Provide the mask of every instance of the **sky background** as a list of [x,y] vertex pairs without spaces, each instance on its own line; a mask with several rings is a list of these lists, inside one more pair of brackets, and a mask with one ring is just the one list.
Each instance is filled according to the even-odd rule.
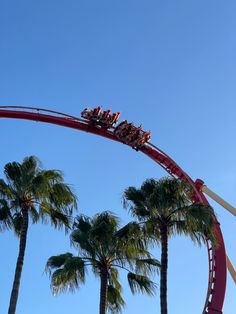
[[[33,106],[55,110],[78,116],[85,107],[94,107],[102,104],[104,108],[122,112],[122,118],[137,124],[142,123],[144,129],[152,132],[152,142],[172,157],[193,179],[200,178],[213,190],[236,206],[236,150],[235,145],[236,123],[236,2],[232,0],[129,1],[47,0],[36,1],[28,0],[0,0],[0,105],[12,105]],[[162,169],[146,156],[120,144],[98,137],[62,127],[27,121],[0,119],[1,139],[0,178],[5,164],[10,161],[21,161],[25,156],[34,155],[39,157],[45,168],[53,168],[62,170],[68,183],[72,185],[79,198],[79,212],[91,215],[103,210],[111,210],[121,217],[123,224],[131,219],[122,207],[122,194],[125,188],[132,185],[138,187],[147,178],[153,177],[157,179],[167,174]],[[69,238],[62,232],[52,230],[49,226],[35,225],[30,227],[18,305],[16,314],[67,313],[98,313],[99,282],[89,275],[85,286],[74,294],[63,294],[53,298],[50,289],[50,280],[44,272],[45,263],[50,256],[69,251],[76,253],[69,245]],[[193,313],[200,314],[203,308],[207,286],[208,272],[207,252],[205,247],[199,248],[183,237],[170,240],[169,257],[169,314]],[[1,257],[0,262],[0,313],[7,313],[8,304],[18,249],[18,240],[10,231],[0,234]],[[123,314],[159,313],[159,297],[152,298],[140,295],[132,296],[123,277],[124,295],[127,305]],[[235,217],[212,202],[220,221],[228,254],[236,266],[235,233]],[[223,314],[233,314],[236,310],[236,287],[229,276]],[[159,248],[154,251],[155,257],[160,258]]]

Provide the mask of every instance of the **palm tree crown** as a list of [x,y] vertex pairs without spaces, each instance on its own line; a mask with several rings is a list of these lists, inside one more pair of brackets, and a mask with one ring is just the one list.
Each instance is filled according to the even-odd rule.
[[58,256],[52,256],[47,263],[47,268],[51,274],[51,283],[54,293],[67,290],[73,290],[77,288],[85,282],[86,267],[90,266],[94,274],[100,278],[100,314],[105,314],[107,309],[114,313],[119,312],[125,303],[121,295],[122,288],[119,279],[118,269],[123,269],[129,272],[127,276],[132,293],[141,292],[152,295],[155,290],[155,285],[148,277],[149,274],[158,269],[160,265],[158,261],[152,258],[145,247],[145,243],[142,239],[142,233],[140,227],[137,223],[130,223],[119,229],[119,219],[110,212],[103,212],[91,218],[82,215],[78,217],[71,235],[71,241],[78,251],[78,256],[74,256],[70,253],[62,254]]
[[0,220],[4,221],[4,227],[13,228],[20,238],[19,253],[17,261],[14,281],[10,301],[8,314],[13,314],[15,313],[20,283],[20,279],[23,265],[29,221],[30,218],[33,224],[40,220],[44,223],[51,222],[52,225],[59,228],[63,226],[67,228],[70,226],[70,218],[74,207],[76,207],[76,198],[69,186],[65,184],[61,172],[56,170],[41,170],[38,159],[33,156],[25,158],[22,163],[12,162],[5,165],[4,172],[6,180],[0,179]]
[[161,259],[160,290],[161,314],[167,314],[167,277],[168,255],[168,238],[173,235],[180,234],[184,234],[190,236],[193,241],[196,241],[200,244],[202,240],[204,241],[206,236],[215,242],[213,210],[210,206],[192,203],[190,197],[192,190],[190,186],[185,182],[177,179],[167,177],[159,180],[149,179],[144,182],[140,189],[133,187],[127,188],[124,193],[124,207],[129,209],[132,215],[136,217],[139,221],[143,223],[146,233],[151,239],[161,242]]

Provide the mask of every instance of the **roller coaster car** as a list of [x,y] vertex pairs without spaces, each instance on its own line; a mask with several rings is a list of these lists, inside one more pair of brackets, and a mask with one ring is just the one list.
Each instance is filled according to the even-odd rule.
[[110,114],[111,110],[108,110],[101,112],[102,111],[102,107],[100,105],[99,107],[92,109],[86,108],[82,111],[81,116],[85,119],[89,120],[91,125],[97,125],[103,128],[107,129],[113,126],[117,122],[120,115],[120,112],[114,113],[115,114]]
[[115,128],[114,131],[114,133],[118,138],[119,136],[122,131],[123,130],[124,130],[127,124],[127,120],[124,120],[118,124]]
[[125,143],[130,145],[135,149],[137,150],[150,140],[150,132],[145,132],[143,131],[141,126],[137,127],[135,127],[133,123],[127,123],[127,120],[123,120],[116,128],[115,127],[114,134]]
[[145,144],[150,140],[150,132],[147,132],[141,131],[139,134],[130,141],[129,140],[127,144],[131,145],[132,147],[133,148],[137,150],[137,151]]
[[135,128],[133,124],[134,123],[127,123],[127,120],[122,121],[116,128],[115,127],[114,134],[121,139],[123,139],[130,134],[130,132],[135,130]]
[[141,147],[142,146],[150,140],[151,136],[151,132],[149,131],[145,132],[142,132],[141,137],[137,140],[136,145],[137,147]]
[[120,112],[114,113],[115,114],[110,114],[110,110],[106,110],[108,111],[104,111],[100,120],[99,123],[101,126],[107,129],[111,127],[115,124],[116,124],[120,115]]
[[87,108],[84,109],[81,113],[81,117],[87,120],[94,121],[96,121],[100,119],[102,107],[100,106],[98,107],[93,109]]

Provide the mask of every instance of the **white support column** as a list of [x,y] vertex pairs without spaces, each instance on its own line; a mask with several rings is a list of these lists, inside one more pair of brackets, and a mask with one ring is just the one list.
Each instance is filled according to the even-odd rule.
[[235,208],[211,190],[205,185],[202,186],[202,191],[223,207],[229,211],[229,212],[235,216],[236,216],[236,208]]

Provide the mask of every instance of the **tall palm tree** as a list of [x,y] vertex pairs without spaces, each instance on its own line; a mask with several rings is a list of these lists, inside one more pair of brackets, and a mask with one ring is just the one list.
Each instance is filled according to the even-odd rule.
[[61,172],[54,170],[41,170],[37,157],[31,156],[25,158],[22,163],[12,162],[5,165],[4,172],[6,180],[0,179],[0,213],[6,217],[4,226],[9,228],[13,227],[20,239],[19,244],[19,251],[16,266],[14,280],[9,305],[8,314],[15,314],[17,302],[19,292],[20,282],[25,253],[28,229],[29,222],[30,218],[33,224],[40,220],[44,223],[51,222],[52,225],[59,228],[63,226],[68,228],[70,224],[70,217],[72,213],[73,207],[76,207],[76,198],[69,186],[65,184]]
[[50,257],[45,268],[50,272],[51,278],[51,286],[54,293],[75,289],[85,282],[85,276],[88,265],[90,266],[94,274],[100,278],[100,299],[99,314],[105,314],[108,310],[113,313],[120,312],[125,303],[121,295],[122,288],[119,279],[119,269],[125,269],[128,273],[127,277],[132,293],[139,292],[145,293],[153,295],[155,288],[155,284],[147,277],[153,272],[158,270],[160,263],[156,260],[152,258],[146,249],[146,245],[142,238],[142,234],[140,226],[136,223],[130,223],[119,229],[119,219],[110,212],[103,212],[91,218],[82,215],[78,217],[75,224],[75,228],[71,235],[71,241],[73,245],[78,251],[78,255],[74,256],[70,253]]
[[147,235],[153,239],[158,240],[161,244],[161,260],[160,283],[160,296],[161,314],[168,314],[167,303],[167,279],[168,257],[168,238],[177,234],[183,234],[191,237],[192,240],[196,241],[200,244],[204,240],[206,236],[215,242],[213,210],[210,206],[192,203],[190,199],[191,188],[186,182],[168,177],[159,180],[149,179],[144,182],[140,189],[133,187],[127,188],[124,193],[124,207],[129,209],[132,215],[138,219],[138,221],[143,223]]

